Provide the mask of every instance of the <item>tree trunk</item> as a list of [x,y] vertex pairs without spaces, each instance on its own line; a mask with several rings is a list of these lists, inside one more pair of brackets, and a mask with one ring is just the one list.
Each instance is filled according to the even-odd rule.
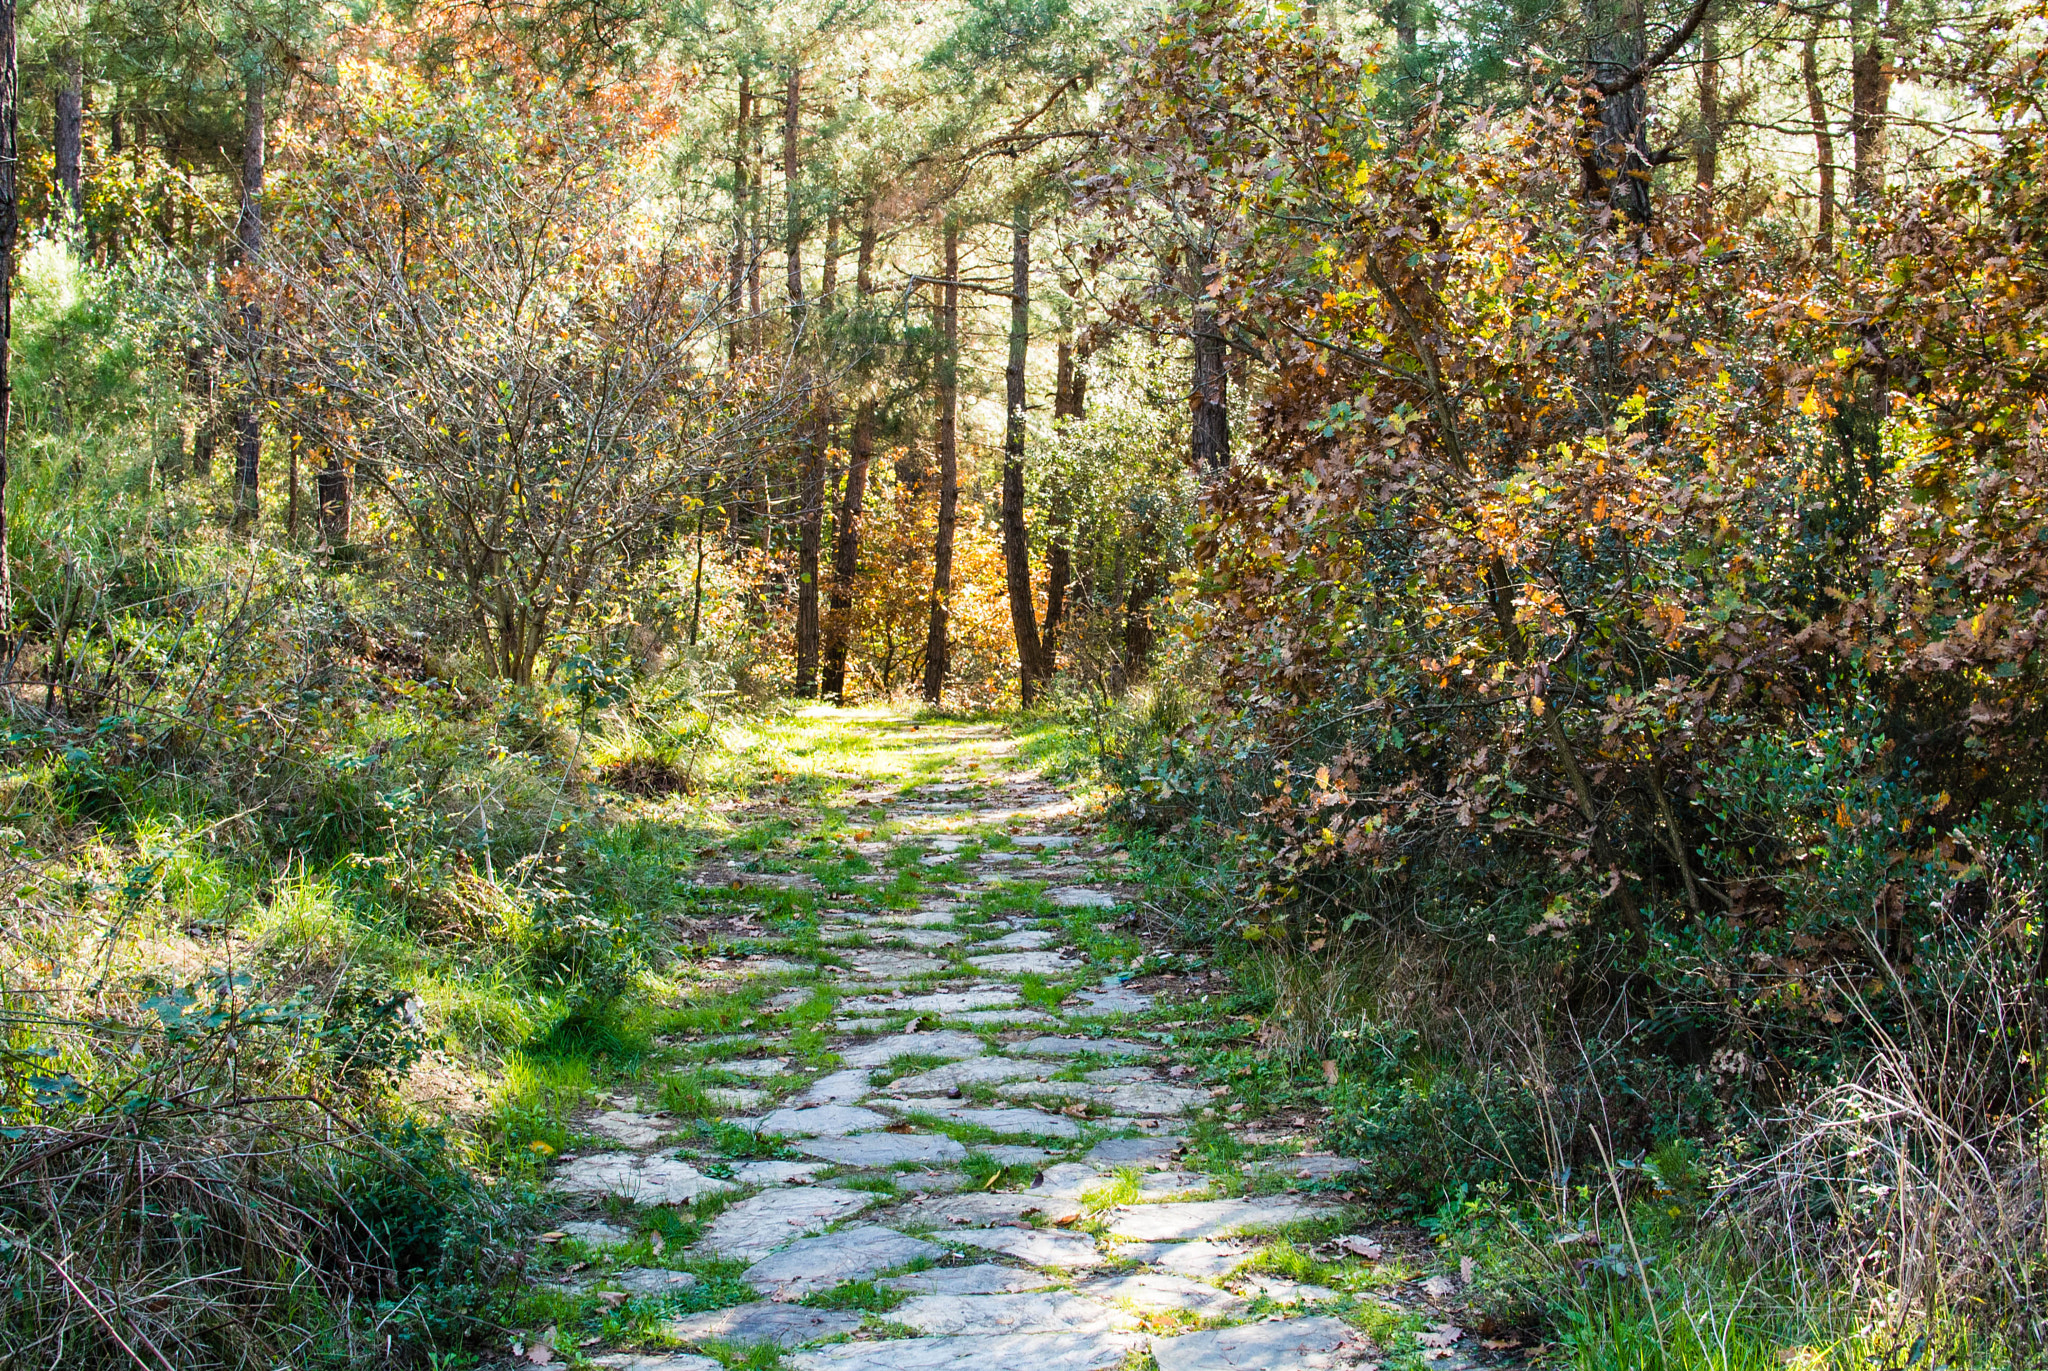
[[[734,187],[734,235],[730,266],[729,308],[736,317],[741,310],[745,272],[750,198],[747,140],[752,117],[752,96],[749,72],[741,71],[737,102],[736,129],[733,153]],[[734,317],[728,333],[728,364],[736,366],[741,342],[740,319]]]
[[1151,619],[1151,606],[1163,585],[1157,568],[1148,562],[1134,576],[1126,597],[1124,631],[1124,655],[1122,684],[1127,687],[1145,679],[1156,638]]
[[787,78],[783,131],[783,161],[785,200],[786,295],[791,312],[792,339],[802,329],[800,310],[804,302],[801,254],[800,178],[798,158],[801,80],[800,69],[792,64]]
[[83,56],[74,53],[63,62],[64,84],[56,91],[54,136],[53,140],[56,179],[74,221],[83,214],[82,156],[83,150]]
[[[824,691],[840,706],[846,705],[846,661],[851,629],[853,595],[859,564],[859,534],[866,483],[873,453],[874,427],[872,402],[864,398],[857,403],[851,436],[849,464],[837,512],[834,570],[826,632]],[[856,303],[865,306],[873,292],[872,263],[878,236],[878,228],[871,206],[864,208],[856,260]]]
[[1205,251],[1197,256],[1192,284],[1195,296],[1191,331],[1194,356],[1190,400],[1192,415],[1190,456],[1198,472],[1220,472],[1230,465],[1230,450],[1224,341],[1208,288],[1216,273]]
[[1882,45],[1875,0],[1854,0],[1851,7],[1853,55],[1851,104],[1848,127],[1852,142],[1852,201],[1859,211],[1867,211],[1883,193],[1885,181],[1885,129],[1893,72]]
[[[234,498],[234,526],[237,532],[246,531],[258,518],[262,427],[257,362],[260,311],[251,303],[242,312],[243,393],[233,423],[236,439]],[[265,84],[261,65],[253,65],[245,80],[245,131],[240,212],[237,223],[237,239],[243,269],[253,272],[261,263],[264,232],[260,204],[265,170]]]
[[[1047,600],[1045,624],[1041,637],[1044,659],[1049,672],[1056,672],[1058,643],[1065,616],[1067,594],[1071,579],[1071,501],[1064,484],[1053,500],[1051,536],[1047,559]],[[1078,366],[1072,343],[1064,337],[1058,345],[1054,403],[1054,420],[1078,419],[1084,416],[1085,375]]]
[[5,514],[9,422],[11,418],[11,322],[14,257],[19,225],[17,186],[19,85],[16,0],[0,0],[0,632],[11,632],[11,558],[8,554],[8,531]]
[[1026,370],[1029,336],[1029,261],[1030,221],[1027,203],[1020,197],[1014,209],[1011,306],[1008,356],[1005,376],[1007,417],[1005,431],[1001,513],[1007,587],[1019,666],[1021,703],[1029,709],[1049,673],[1044,663],[1031,578],[1025,512],[1024,466],[1026,445]]
[[823,510],[825,495],[826,425],[821,414],[803,426],[805,449],[800,466],[799,563],[795,692],[799,698],[815,698],[818,692],[818,673],[821,639],[819,581]]
[[[1651,179],[1656,163],[1647,142],[1646,82],[1638,82],[1627,90],[1598,100],[1598,129],[1588,129],[1596,144],[1590,160],[1599,177],[1600,189],[1614,213],[1630,223],[1647,223],[1651,214]],[[1588,28],[1593,37],[1590,63],[1593,75],[1599,80],[1615,80],[1635,68],[1647,54],[1642,0],[1618,0],[1609,11],[1609,0],[1588,0]]]
[[940,289],[940,355],[937,368],[938,406],[939,507],[923,686],[924,700],[935,705],[940,701],[948,665],[948,623],[953,547],[958,494],[957,441],[958,285],[958,228],[948,216],[943,235],[943,283]]
[[1819,200],[1814,251],[1818,257],[1832,255],[1835,207],[1835,152],[1826,108],[1819,82],[1816,51],[1818,30],[1817,23],[1814,30],[1802,43],[1800,65],[1816,148]]
[[1696,184],[1711,190],[1717,181],[1719,144],[1722,134],[1721,77],[1718,25],[1710,18],[1703,21],[1701,33],[1701,58],[1698,71],[1701,132],[1695,147]]
[[351,529],[351,491],[350,474],[339,449],[330,444],[325,447],[322,464],[316,476],[316,497],[318,504],[321,536],[330,548],[339,548],[347,543]]

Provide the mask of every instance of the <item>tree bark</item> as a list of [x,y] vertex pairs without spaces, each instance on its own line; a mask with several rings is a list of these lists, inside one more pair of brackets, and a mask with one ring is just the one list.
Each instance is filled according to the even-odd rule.
[[1835,151],[1824,99],[1819,83],[1816,51],[1818,29],[1818,23],[1802,44],[1800,66],[1816,148],[1819,199],[1814,250],[1818,257],[1832,255],[1835,208]]
[[0,0],[0,632],[11,632],[11,558],[8,554],[8,530],[5,513],[9,425],[11,418],[11,324],[14,260],[19,224],[17,179],[19,90],[16,0]]
[[1192,283],[1195,299],[1191,332],[1194,356],[1190,398],[1192,416],[1190,456],[1198,472],[1220,472],[1230,465],[1230,450],[1224,341],[1208,288],[1216,272],[1205,251],[1198,254]]
[[1702,25],[1701,61],[1698,71],[1701,133],[1696,143],[1695,156],[1696,184],[1711,190],[1717,181],[1719,144],[1722,134],[1721,76],[1718,25],[1710,19]]
[[804,301],[801,255],[800,172],[798,159],[801,79],[800,68],[792,64],[787,77],[783,131],[783,151],[786,272],[786,294],[791,313],[792,336],[801,329],[802,321],[800,312]]
[[[234,527],[239,533],[253,525],[259,515],[259,488],[262,427],[257,371],[260,312],[252,303],[242,310],[243,393],[233,424],[236,440]],[[265,168],[265,80],[260,62],[253,64],[245,79],[245,139],[243,153],[241,206],[237,224],[237,240],[243,270],[253,272],[261,263],[264,235],[261,206]]]
[[[734,186],[734,235],[730,266],[729,309],[735,317],[739,314],[743,297],[748,231],[748,213],[751,197],[747,151],[747,140],[752,117],[752,93],[749,73],[742,70],[737,100],[736,129],[733,152]],[[734,317],[728,332],[728,364],[736,366],[741,342],[740,320]]]
[[[846,705],[846,661],[851,630],[853,594],[859,567],[859,535],[866,483],[873,453],[874,429],[872,402],[864,397],[857,403],[850,441],[849,463],[837,512],[832,589],[826,628],[824,692],[838,704]],[[872,265],[879,229],[871,206],[864,208],[857,252],[856,271],[856,302],[864,306],[873,292]]]
[[[1607,200],[1614,213],[1633,223],[1647,223],[1651,214],[1651,178],[1655,163],[1647,142],[1647,112],[1645,82],[1638,81],[1627,89],[1600,99],[1596,157]],[[1605,0],[1593,0],[1589,7],[1593,35],[1592,69],[1597,79],[1613,80],[1634,69],[1646,57],[1643,0],[1620,0],[1608,14]]]
[[351,529],[351,489],[350,474],[342,456],[334,445],[326,444],[322,464],[315,479],[321,534],[329,548],[339,548],[347,543]]
[[1029,709],[1048,675],[1039,634],[1031,579],[1025,511],[1024,467],[1026,444],[1026,370],[1029,336],[1029,261],[1030,221],[1028,204],[1020,196],[1013,213],[1012,287],[1006,382],[1006,417],[1001,513],[1007,589],[1018,656],[1021,702]]
[[957,440],[958,286],[958,228],[948,216],[943,235],[943,283],[940,288],[939,325],[941,350],[937,370],[938,401],[937,444],[939,463],[939,499],[933,577],[923,683],[923,698],[934,705],[940,701],[948,665],[948,623],[952,560],[958,493]]
[[1853,55],[1851,104],[1848,126],[1852,144],[1852,200],[1859,211],[1867,211],[1883,193],[1885,181],[1884,159],[1886,123],[1893,72],[1883,47],[1875,0],[1855,0],[1851,7]]
[[[1064,485],[1053,500],[1051,539],[1048,549],[1046,617],[1041,637],[1044,658],[1049,672],[1056,672],[1059,635],[1064,622],[1068,590],[1071,583],[1071,501]],[[1064,337],[1058,344],[1054,404],[1054,419],[1081,419],[1084,414],[1085,375],[1079,367],[1072,342]]]
[[[815,392],[811,417],[798,428],[803,449],[800,462],[799,550],[795,694],[800,698],[816,698],[821,641],[820,578],[828,421]],[[802,267],[801,179],[798,157],[800,126],[801,72],[793,63],[787,77],[783,123],[784,239],[786,262],[786,292],[792,353],[800,348],[804,327],[804,289]]]
[[81,54],[73,53],[63,62],[64,82],[57,92],[55,101],[54,154],[56,179],[75,221],[83,212],[82,154],[83,150],[83,62]]

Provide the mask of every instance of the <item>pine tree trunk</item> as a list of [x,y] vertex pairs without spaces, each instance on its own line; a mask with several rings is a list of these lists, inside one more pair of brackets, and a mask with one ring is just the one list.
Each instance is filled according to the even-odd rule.
[[1006,418],[1001,512],[1007,588],[1019,665],[1020,691],[1023,707],[1030,708],[1047,676],[1039,633],[1030,571],[1025,509],[1024,467],[1026,446],[1026,371],[1029,336],[1029,208],[1021,196],[1014,210],[1011,309],[1006,381]]
[[326,445],[322,463],[316,477],[316,493],[322,538],[330,548],[339,548],[348,542],[351,524],[351,485],[346,464],[337,447]]
[[1852,201],[1858,210],[1867,212],[1885,190],[1885,130],[1893,72],[1882,45],[1875,0],[1855,0],[1851,7],[1853,44],[1851,105],[1848,126],[1852,144]]
[[[259,487],[262,428],[257,371],[260,312],[252,303],[243,309],[241,350],[245,373],[240,382],[245,389],[232,423],[236,438],[234,497],[234,528],[240,533],[253,525],[259,514]],[[260,65],[252,68],[245,81],[245,141],[243,155],[241,208],[237,223],[237,239],[243,269],[253,271],[260,265],[264,238],[261,205],[265,167],[265,82]]]
[[929,703],[939,703],[948,667],[948,624],[953,548],[958,495],[957,439],[958,294],[958,228],[948,217],[943,236],[943,279],[940,291],[939,323],[941,353],[938,364],[938,416],[939,500],[933,579],[923,681],[923,698]]
[[1191,284],[1195,295],[1192,326],[1193,370],[1190,399],[1192,415],[1190,455],[1197,471],[1218,473],[1230,465],[1230,438],[1228,420],[1224,341],[1208,289],[1215,272],[1205,253],[1199,256]]
[[[752,118],[752,96],[749,72],[741,71],[737,102],[736,127],[733,155],[734,183],[734,235],[730,264],[729,309],[734,316],[739,314],[742,302],[746,259],[749,205],[751,197],[748,160],[746,154],[748,133]],[[728,364],[736,366],[741,342],[740,320],[735,316],[728,331]]]
[[[1047,598],[1045,622],[1041,637],[1044,658],[1049,672],[1056,672],[1059,635],[1064,622],[1068,589],[1071,581],[1071,501],[1064,484],[1053,500],[1051,516],[1052,536],[1047,555]],[[1083,374],[1077,364],[1072,343],[1064,337],[1058,344],[1054,404],[1054,420],[1083,418]]]
[[[828,423],[814,392],[812,416],[798,428],[803,450],[800,461],[800,500],[795,692],[799,698],[816,698],[821,641],[820,602],[820,569]],[[786,292],[792,353],[799,349],[804,332],[804,290],[802,268],[801,180],[799,162],[801,70],[792,64],[786,84],[783,137]]]
[[8,433],[11,416],[11,336],[14,260],[19,224],[17,175],[19,91],[16,0],[0,0],[0,632],[12,632],[12,587],[5,500],[8,471]]
[[[1614,213],[1630,223],[1647,223],[1651,214],[1651,175],[1655,167],[1647,141],[1646,83],[1638,82],[1628,90],[1601,100],[1599,144],[1596,155],[1609,203]],[[1647,54],[1642,0],[1618,0],[1611,12],[1606,12],[1607,0],[1592,0],[1588,24],[1595,37],[1592,58],[1593,73],[1603,81],[1617,78],[1632,70]]]
[[[849,463],[836,516],[833,578],[826,629],[824,693],[843,707],[846,703],[846,663],[850,638],[854,590],[859,567],[859,535],[865,488],[873,454],[874,422],[872,402],[864,398],[857,403],[850,441]],[[872,264],[879,231],[871,206],[864,209],[856,261],[856,303],[864,307],[873,293]]]
[[1824,99],[1819,83],[1816,50],[1818,30],[1818,24],[1804,41],[1801,51],[1801,71],[1816,149],[1819,199],[1814,250],[1817,256],[1827,257],[1832,254],[1835,210],[1835,152]]
[[1722,135],[1721,76],[1718,25],[1710,18],[1703,22],[1701,33],[1701,57],[1698,71],[1701,132],[1696,142],[1695,155],[1696,183],[1711,190],[1717,181],[1719,144]]
[[64,84],[57,90],[55,101],[54,154],[56,179],[73,219],[83,215],[82,155],[83,151],[83,63],[81,55],[73,54],[64,63]]

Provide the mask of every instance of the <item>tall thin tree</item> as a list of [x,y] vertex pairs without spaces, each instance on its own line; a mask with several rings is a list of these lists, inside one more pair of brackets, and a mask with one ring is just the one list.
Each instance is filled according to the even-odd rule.
[[16,0],[0,0],[0,632],[11,631],[11,558],[8,554],[8,531],[5,502],[8,473],[8,444],[11,415],[11,337],[14,260],[19,223],[17,190],[19,87]]
[[1026,449],[1026,370],[1029,343],[1030,211],[1028,199],[1020,194],[1013,209],[1009,346],[1005,376],[1006,418],[1001,490],[1001,516],[1007,590],[1018,657],[1021,703],[1028,709],[1035,701],[1047,675],[1039,633],[1030,570],[1025,508],[1024,468]]
[[[859,535],[865,489],[874,447],[874,404],[865,393],[856,402],[851,434],[848,466],[836,515],[836,536],[825,648],[824,692],[840,705],[846,704],[846,663],[850,636],[854,586],[859,567]],[[873,263],[879,230],[873,201],[863,205],[856,259],[855,306],[865,310],[874,292]]]
[[[237,531],[247,530],[258,519],[262,421],[259,364],[261,314],[252,302],[242,309],[239,348],[243,367],[242,390],[232,424],[236,442],[234,481],[234,525]],[[264,240],[261,199],[264,185],[266,150],[266,84],[263,58],[259,50],[250,56],[244,75],[244,137],[241,196],[236,235],[242,269],[252,273],[260,266]]]
[[958,298],[959,236],[957,224],[948,212],[943,231],[943,276],[940,285],[937,444],[939,463],[939,501],[922,695],[928,703],[939,703],[948,667],[948,640],[953,550],[958,497],[957,417],[958,384]]

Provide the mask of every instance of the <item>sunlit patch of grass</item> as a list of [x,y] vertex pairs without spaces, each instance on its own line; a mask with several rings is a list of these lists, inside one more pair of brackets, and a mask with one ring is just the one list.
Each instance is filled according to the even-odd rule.
[[1093,1214],[1117,1206],[1137,1203],[1143,1195],[1143,1176],[1135,1167],[1120,1167],[1114,1174],[1112,1179],[1104,1185],[1084,1191],[1080,1197],[1080,1203]]
[[858,1280],[847,1282],[826,1291],[817,1292],[804,1298],[801,1302],[805,1307],[828,1310],[880,1313],[893,1309],[908,1297],[906,1293],[881,1287],[870,1281]]

